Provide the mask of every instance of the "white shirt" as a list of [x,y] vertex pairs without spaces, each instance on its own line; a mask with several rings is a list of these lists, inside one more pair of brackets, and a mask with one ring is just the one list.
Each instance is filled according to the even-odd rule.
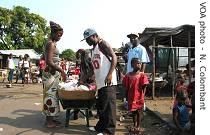
[[18,68],[21,69],[23,65],[23,60],[20,60],[18,63]]
[[[99,89],[106,86],[105,83],[105,79],[109,71],[111,64],[111,63],[108,59],[99,49],[98,45],[96,45],[92,53],[92,62],[94,69],[95,77],[96,81],[97,89]],[[112,85],[117,85],[117,81],[116,70],[114,70],[112,74],[111,86]]]
[[12,58],[10,58],[12,59],[8,58],[8,68],[10,69],[14,69],[15,67],[14,62]]
[[23,67],[25,68],[29,68],[30,64],[29,66],[29,61],[23,61]]

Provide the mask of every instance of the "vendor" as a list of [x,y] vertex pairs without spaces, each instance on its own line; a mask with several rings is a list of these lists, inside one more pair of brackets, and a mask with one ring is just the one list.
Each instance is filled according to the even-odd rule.
[[[96,82],[94,81],[94,77],[92,76],[92,78],[89,78],[89,75],[90,77],[93,73],[94,75],[93,67],[91,62],[91,58],[89,56],[88,52],[83,49],[79,49],[76,53],[76,57],[80,62],[80,68],[77,66],[80,71],[79,84],[88,84]],[[79,110],[80,109],[74,109],[74,120],[78,119],[79,115],[78,116]],[[89,112],[89,116],[93,116],[92,112],[90,110]]]
[[58,86],[60,79],[61,75],[64,82],[66,81],[66,75],[64,71],[59,65],[60,60],[59,56],[59,52],[57,47],[56,46],[56,42],[60,40],[60,39],[63,34],[63,30],[60,25],[57,24],[53,22],[50,22],[51,33],[49,38],[45,46],[45,53],[46,67],[43,73],[43,82],[44,86],[43,95],[43,112],[46,117],[46,124],[45,122],[46,127],[51,128],[59,127],[60,126],[60,122],[56,121],[54,118],[59,115],[60,110],[59,105],[58,95],[57,94]]

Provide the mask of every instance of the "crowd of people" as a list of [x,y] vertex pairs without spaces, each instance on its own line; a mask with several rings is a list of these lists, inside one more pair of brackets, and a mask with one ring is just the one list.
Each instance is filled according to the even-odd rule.
[[[131,40],[127,44],[128,48],[123,57],[127,64],[126,69],[126,73],[122,74],[119,64],[117,61],[117,57],[110,44],[100,37],[94,29],[87,28],[83,33],[84,39],[88,45],[92,47],[89,53],[82,49],[80,49],[76,55],[79,60],[80,58],[80,65],[75,68],[74,73],[75,74],[79,75],[79,79],[78,84],[90,83],[94,82],[97,86],[97,95],[96,106],[98,118],[99,118],[97,124],[93,127],[89,127],[90,130],[102,134],[114,135],[116,128],[116,99],[117,81],[121,81],[126,91],[126,99],[128,107],[128,111],[131,112],[133,120],[133,126],[128,130],[132,134],[139,134],[143,132],[141,125],[142,113],[145,106],[144,95],[145,97],[146,88],[149,83],[147,76],[145,73],[146,65],[151,61],[145,47],[140,44],[140,33],[132,33],[126,36]],[[58,93],[58,85],[61,79],[64,83],[72,73],[68,62],[64,59],[59,59],[59,51],[57,45],[57,43],[61,38],[64,32],[63,28],[58,24],[51,21],[50,23],[51,33],[45,45],[44,53],[41,57],[38,63],[39,71],[38,77],[42,79],[43,87],[43,113],[46,117],[45,127],[51,128],[60,127],[61,123],[56,119],[60,111]],[[183,79],[177,83],[176,90],[176,96],[173,109],[173,116],[175,124],[179,130],[183,131],[191,127],[189,123],[190,121],[189,108],[193,109],[193,103],[194,93],[188,91],[194,89],[191,83],[190,87],[185,87]],[[23,56],[25,57],[19,56],[18,66],[16,69],[16,84],[20,78],[23,84],[28,83],[30,78],[31,64],[28,54]],[[14,62],[12,58],[12,54],[10,54],[8,60],[8,67],[9,71],[8,78],[9,83],[11,84],[13,79],[13,73],[15,69]],[[116,71],[116,67],[118,67],[118,71]]]
[[[94,29],[86,29],[83,34],[84,38],[82,41],[85,40],[88,45],[92,46],[91,53],[89,53],[89,57],[83,57],[87,56],[84,50],[80,51],[81,58],[80,73],[79,84],[83,84],[91,81],[95,81],[97,88],[97,99],[96,103],[97,113],[99,119],[95,127],[89,127],[90,130],[105,134],[115,134],[116,124],[116,99],[117,77],[116,71],[115,67],[117,66],[117,57],[114,52],[110,44],[100,37]],[[47,42],[45,46],[45,57],[46,67],[42,74],[44,87],[43,112],[46,117],[46,127],[52,128],[60,126],[60,122],[55,119],[59,114],[60,109],[59,108],[58,97],[57,93],[58,89],[58,84],[61,77],[64,82],[67,76],[65,71],[66,69],[64,62],[60,62],[59,55],[58,57],[59,52],[56,46],[56,42],[60,40],[61,36],[63,35],[63,31],[62,27],[58,24],[50,21],[51,32],[50,37]],[[132,46],[127,54],[128,61],[128,65],[127,69],[129,69],[123,80],[123,83],[127,90],[127,96],[129,109],[133,114],[134,125],[129,132],[141,132],[141,123],[140,125],[141,114],[144,102],[144,97],[146,86],[148,83],[147,77],[144,73],[145,66],[149,59],[145,49],[142,45],[139,44],[139,35],[133,34],[133,33],[128,35],[128,37]]]
[[[40,60],[36,60],[36,62],[32,64],[30,57],[28,54],[23,55],[19,55],[18,60],[11,52],[8,56],[7,63],[7,67],[8,73],[5,73],[5,77],[3,78],[7,77],[8,83],[10,85],[12,85],[12,83],[19,83],[19,81],[20,79],[22,84],[35,83],[41,83],[42,81],[42,75],[46,67],[45,57],[44,54],[40,56]],[[68,76],[73,74],[74,75],[79,75],[80,73],[79,67],[78,66],[74,67],[70,65],[69,61],[66,61],[63,57],[59,63],[59,65],[64,71]],[[4,78],[3,82],[5,80]],[[15,80],[15,81],[13,80],[14,78]]]
[[[116,126],[116,105],[117,73],[116,75],[117,58],[110,44],[100,37],[94,29],[88,29],[83,32],[84,39],[88,45],[93,47],[88,55],[83,49],[79,50],[80,56],[81,61],[80,70],[79,84],[83,84],[89,82],[96,82],[98,92],[96,104],[97,114],[99,119],[97,123],[94,127],[89,127],[90,131],[95,131],[102,134],[115,134]],[[132,33],[126,36],[131,40],[128,44],[130,47],[125,54],[124,59],[126,56],[127,62],[127,67],[126,73],[122,79],[122,83],[126,90],[126,98],[128,102],[128,111],[132,113],[133,121],[133,126],[129,130],[130,133],[136,134],[140,134],[143,130],[141,126],[142,112],[145,105],[144,98],[147,86],[149,82],[147,77],[145,73],[146,64],[150,62],[150,59],[144,46],[141,45],[139,39],[141,34]],[[61,123],[54,118],[59,115],[59,106],[58,101],[57,88],[60,76],[64,82],[66,79],[66,69],[65,65],[61,61],[61,65],[59,65],[58,50],[56,46],[56,42],[59,41],[63,33],[63,30],[60,25],[50,21],[51,31],[51,35],[45,47],[49,49],[45,50],[46,65],[46,69],[43,74],[44,92],[44,102],[43,111],[46,116],[46,127],[58,127]],[[180,98],[177,92],[176,101],[174,104],[173,114],[175,122],[178,128],[186,124],[186,123],[179,125],[181,119],[179,117],[180,113],[179,113],[180,102],[183,106],[183,98]],[[188,115],[185,107],[181,107],[186,116]]]
[[20,79],[22,80],[22,84],[29,83],[30,78],[31,74],[31,65],[30,58],[28,54],[25,54],[24,57],[21,55],[19,57],[18,64],[16,68],[15,65],[13,58],[13,54],[11,53],[8,58],[7,63],[7,68],[9,72],[8,73],[8,81],[10,85],[13,83],[14,71],[15,71],[16,80],[15,83],[18,83],[19,78]]

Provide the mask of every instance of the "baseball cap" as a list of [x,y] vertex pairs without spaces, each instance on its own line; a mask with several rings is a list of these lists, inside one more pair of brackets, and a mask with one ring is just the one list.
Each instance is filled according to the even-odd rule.
[[136,32],[132,33],[131,33],[127,35],[128,38],[135,37],[139,37],[139,33],[134,33]]
[[84,38],[84,39],[80,40],[82,41],[93,35],[94,35],[98,33],[93,29],[89,28],[85,30],[83,34]]

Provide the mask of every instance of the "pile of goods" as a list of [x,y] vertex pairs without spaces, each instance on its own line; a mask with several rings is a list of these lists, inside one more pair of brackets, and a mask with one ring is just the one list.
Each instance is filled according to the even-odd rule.
[[83,100],[94,99],[96,94],[96,88],[97,90],[96,84],[92,83],[90,84],[78,85],[78,81],[73,79],[72,80],[68,80],[68,81],[64,83],[64,82],[59,83],[59,87],[58,94],[60,99],[69,100]]

